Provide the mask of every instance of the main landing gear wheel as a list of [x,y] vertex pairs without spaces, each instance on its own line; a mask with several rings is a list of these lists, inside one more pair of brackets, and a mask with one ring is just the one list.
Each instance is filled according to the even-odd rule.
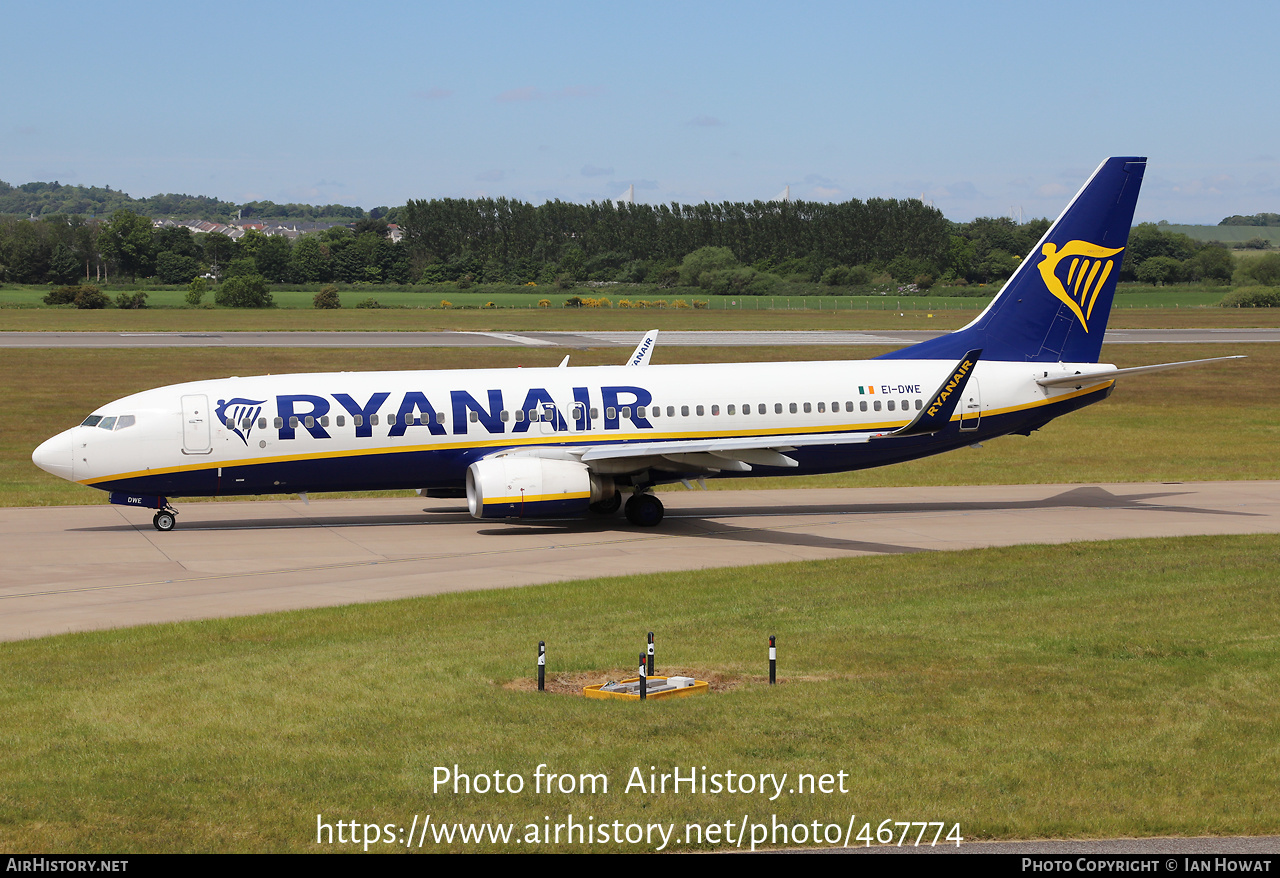
[[590,504],[589,509],[592,513],[599,515],[610,515],[616,512],[622,506],[622,497],[621,493],[615,492],[612,496],[605,500]]
[[654,527],[660,523],[664,515],[664,508],[661,502],[656,496],[646,493],[636,493],[628,500],[625,507],[625,513],[629,522],[635,525],[643,527]]
[[176,514],[167,510],[161,510],[156,513],[153,518],[153,525],[156,530],[163,532],[172,531],[176,525]]

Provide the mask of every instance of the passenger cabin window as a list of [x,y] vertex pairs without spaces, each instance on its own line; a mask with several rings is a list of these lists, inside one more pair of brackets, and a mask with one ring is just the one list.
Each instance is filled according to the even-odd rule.
[[720,414],[719,405],[711,405],[711,413],[713,416],[717,416]]
[[284,427],[284,422],[282,417],[276,417],[274,420],[274,426],[276,429],[280,429]]
[[866,401],[862,401],[859,403],[860,411],[865,412],[869,409]]
[[895,411],[895,402],[892,400],[888,400],[886,404],[888,411]]
[[685,405],[681,407],[681,415],[685,417],[689,416],[690,412],[689,407]]
[[731,404],[727,406],[727,415],[731,416],[735,415],[736,411],[736,406]]
[[628,406],[621,409],[621,417],[624,419],[631,419],[631,408]]
[[666,415],[669,417],[675,417],[675,406],[668,406],[666,410]]
[[356,414],[352,416],[352,422],[355,427],[363,426],[363,415]]
[[796,414],[798,410],[796,403],[793,402],[789,404],[789,412],[792,414]]
[[698,405],[696,408],[696,414],[699,416],[704,416],[705,410],[703,405]]
[[304,422],[306,428],[310,429],[315,426],[314,416],[307,415]]
[[[336,427],[345,427],[345,416],[339,414],[336,418]],[[265,426],[265,423],[262,425]]]
[[[473,410],[469,412],[469,418],[470,422],[474,423],[478,422],[479,418],[478,412]],[[376,423],[376,414],[373,417],[373,423]]]
[[776,414],[781,414],[783,411],[783,407],[781,403],[776,403],[774,408]]
[[818,413],[825,413],[826,409],[826,405],[825,402],[819,402],[817,405],[817,409]]
[[613,407],[608,407],[606,410],[606,418],[611,421],[617,417],[617,410]]
[[289,419],[289,427],[292,429],[296,429],[299,425],[299,419],[295,416],[291,416]]
[[375,413],[375,414],[370,415],[369,422],[370,426],[379,424],[379,415]]
[[812,407],[810,403],[807,402],[803,404],[803,409],[805,413],[811,413]]
[[524,410],[517,410],[515,413],[515,423],[524,423],[526,416]]
[[767,413],[767,405],[762,403],[758,405],[758,413],[762,415]]
[[873,407],[875,411],[881,411],[882,406],[881,401],[877,400],[873,402]]

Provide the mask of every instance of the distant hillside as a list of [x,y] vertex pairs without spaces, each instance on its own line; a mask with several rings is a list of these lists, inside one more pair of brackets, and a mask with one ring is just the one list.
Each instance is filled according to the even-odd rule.
[[138,199],[108,187],[89,187],[39,182],[26,183],[16,186],[0,181],[0,215],[34,216],[38,217],[59,214],[108,217],[117,210],[124,209],[153,218],[198,219],[225,221],[236,216],[313,221],[362,219],[368,215],[362,208],[334,204],[321,206],[298,204],[281,205],[266,201],[237,204],[206,196],[193,196],[182,194],[165,194]]
[[1280,245],[1280,226],[1228,225],[1196,225],[1166,224],[1162,223],[1158,225],[1161,231],[1186,235],[1197,241],[1216,241],[1231,245],[1237,245],[1255,238],[1262,238],[1271,242],[1273,246]]

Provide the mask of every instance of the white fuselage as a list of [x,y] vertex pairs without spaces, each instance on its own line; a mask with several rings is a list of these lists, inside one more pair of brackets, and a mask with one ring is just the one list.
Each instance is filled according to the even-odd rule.
[[[48,440],[34,455],[39,465],[66,478],[103,489],[179,496],[400,488],[461,488],[468,465],[491,454],[523,449],[563,452],[629,443],[684,442],[714,438],[759,437],[766,447],[771,438],[891,432],[912,420],[954,364],[937,360],[864,360],[856,361],[297,374],[198,381],[138,393],[102,406],[83,424]],[[1045,421],[1104,396],[1112,382],[1095,376],[1083,387],[1041,387],[1034,380],[1100,366],[980,361],[951,419],[953,428],[929,437],[882,438],[860,445],[810,445],[792,455],[799,467],[741,466],[735,469],[665,464],[650,483],[693,475],[781,474],[855,469],[924,456]],[[600,460],[591,471],[619,475],[652,467],[653,459]]]

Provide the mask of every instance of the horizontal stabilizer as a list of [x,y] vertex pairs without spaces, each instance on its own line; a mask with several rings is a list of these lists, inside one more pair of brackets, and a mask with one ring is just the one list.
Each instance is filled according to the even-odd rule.
[[962,398],[964,389],[982,352],[982,349],[974,349],[965,354],[931,397],[929,402],[910,423],[896,431],[884,435],[894,437],[902,437],[933,434],[946,428],[957,405]]
[[1230,356],[1119,369],[1112,368],[1086,372],[1076,372],[1070,375],[1039,378],[1035,382],[1043,387],[1071,386],[1080,387],[1089,382],[1110,380],[1117,377],[1169,370],[1215,362],[1244,358],[1244,355]]

